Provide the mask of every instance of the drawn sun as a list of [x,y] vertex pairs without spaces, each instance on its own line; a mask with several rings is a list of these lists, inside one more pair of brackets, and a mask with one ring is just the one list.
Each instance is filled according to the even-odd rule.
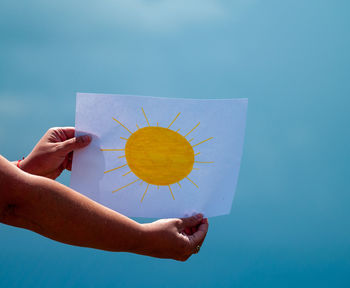
[[129,138],[119,137],[126,141],[125,147],[118,149],[99,149],[102,151],[124,151],[125,154],[117,158],[126,158],[126,163],[118,167],[103,172],[108,173],[122,168],[127,166],[131,169],[121,176],[125,176],[132,172],[137,178],[128,184],[113,191],[114,193],[135,183],[141,181],[140,186],[144,182],[148,184],[140,200],[142,202],[150,185],[162,186],[168,186],[170,192],[174,201],[175,198],[170,185],[177,183],[181,189],[180,181],[185,178],[198,188],[199,188],[188,176],[193,170],[197,170],[200,168],[193,168],[194,164],[205,163],[215,163],[211,162],[196,161],[195,158],[200,152],[195,153],[194,148],[203,143],[212,139],[211,137],[191,146],[191,143],[194,139],[187,140],[187,138],[200,124],[195,125],[187,134],[183,135],[179,133],[179,128],[176,132],[170,128],[181,113],[179,112],[167,128],[157,126],[151,126],[143,108],[141,108],[148,125],[141,128],[136,124],[137,130],[132,132],[118,120],[114,118],[112,119],[122,126],[130,134]]

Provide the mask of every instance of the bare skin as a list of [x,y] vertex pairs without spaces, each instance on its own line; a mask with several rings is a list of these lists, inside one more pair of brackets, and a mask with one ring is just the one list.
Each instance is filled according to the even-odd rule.
[[20,162],[20,170],[0,155],[0,222],[10,225],[28,229],[47,237],[68,244],[111,251],[122,251],[162,258],[169,258],[184,261],[197,251],[204,241],[208,228],[208,221],[199,214],[192,217],[180,219],[165,219],[145,224],[140,224],[95,202],[75,191],[53,180],[65,169],[71,169],[71,155],[73,150],[82,148],[90,143],[90,138],[74,138],[74,128],[55,128],[48,131],[26,159]]

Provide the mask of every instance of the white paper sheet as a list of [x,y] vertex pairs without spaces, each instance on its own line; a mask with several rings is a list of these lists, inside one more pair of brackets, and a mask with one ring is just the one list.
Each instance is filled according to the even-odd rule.
[[248,99],[177,99],[140,96],[78,93],[76,105],[76,132],[78,136],[87,133],[92,136],[92,142],[87,148],[74,152],[71,180],[71,187],[79,192],[104,205],[129,217],[150,217],[154,218],[181,217],[201,212],[207,217],[229,214],[237,183],[242,154]]

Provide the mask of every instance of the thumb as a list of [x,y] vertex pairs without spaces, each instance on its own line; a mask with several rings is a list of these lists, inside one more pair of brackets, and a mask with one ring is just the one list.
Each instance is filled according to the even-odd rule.
[[190,241],[194,246],[197,245],[201,245],[203,242],[205,238],[208,231],[208,227],[209,225],[207,220],[206,220],[201,223],[201,224],[198,228],[198,230],[192,235],[188,236]]
[[189,228],[194,227],[200,224],[203,218],[203,215],[201,214],[196,214],[196,215],[186,218],[182,218],[182,228]]
[[61,143],[61,149],[66,153],[68,153],[74,150],[83,148],[87,146],[91,141],[91,137],[88,135],[83,135],[85,136],[74,137],[67,140]]

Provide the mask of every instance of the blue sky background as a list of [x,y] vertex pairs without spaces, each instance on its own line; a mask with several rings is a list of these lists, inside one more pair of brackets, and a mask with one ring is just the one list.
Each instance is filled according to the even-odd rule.
[[[96,287],[100,286],[147,287],[349,287],[350,255],[349,119],[350,95],[349,76],[350,64],[349,1],[293,1],[225,0],[75,1],[14,1],[0,0],[0,153],[13,161],[28,154],[36,142],[50,126],[74,125],[75,95],[77,91],[133,94],[172,97],[207,98],[249,97],[249,105],[246,138],[239,182],[231,215],[211,219],[209,234],[200,254],[183,263],[122,253],[112,253],[68,246],[49,240],[31,232],[0,225],[0,287]],[[59,178],[64,184],[69,184],[69,173]]]

